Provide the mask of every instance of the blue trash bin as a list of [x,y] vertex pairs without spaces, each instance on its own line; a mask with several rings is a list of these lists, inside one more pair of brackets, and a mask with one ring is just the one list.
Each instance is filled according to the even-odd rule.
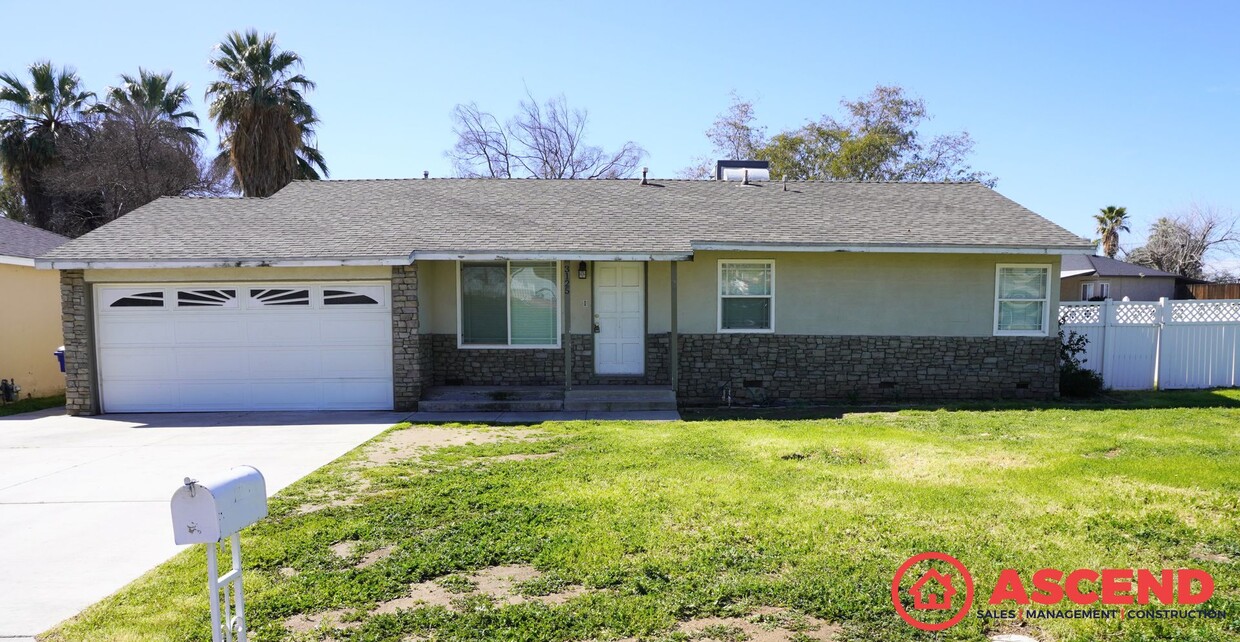
[[53,353],[57,359],[59,363],[60,372],[65,373],[65,353],[64,346],[61,346],[58,350]]

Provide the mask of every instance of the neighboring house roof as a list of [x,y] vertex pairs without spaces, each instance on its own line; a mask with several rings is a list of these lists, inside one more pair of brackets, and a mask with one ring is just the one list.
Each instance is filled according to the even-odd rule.
[[1061,265],[1061,278],[1066,278],[1074,276],[1093,275],[1099,277],[1153,277],[1180,278],[1178,275],[1139,265],[1128,263],[1107,257],[1090,255],[1072,255],[1064,256]]
[[40,263],[60,268],[139,264],[213,265],[288,264],[405,264],[412,259],[552,255],[558,258],[687,258],[696,250],[719,249],[1077,253],[1090,251],[1090,243],[986,187],[975,183],[787,182],[751,183],[671,180],[583,180],[413,179],[397,180],[296,181],[267,199],[161,198],[46,255]]
[[33,259],[54,249],[68,242],[69,238],[0,216],[0,263],[24,265],[34,265]]

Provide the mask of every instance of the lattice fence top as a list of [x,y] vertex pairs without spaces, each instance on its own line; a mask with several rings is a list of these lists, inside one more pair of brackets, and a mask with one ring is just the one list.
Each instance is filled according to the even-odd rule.
[[1240,301],[1182,301],[1170,302],[1171,311],[1170,322],[1175,323],[1228,323],[1240,322]]
[[[1113,310],[1112,325],[1151,325],[1159,322],[1162,304],[1158,302],[1100,302],[1096,303],[1061,303],[1058,318],[1060,325],[1070,326],[1077,325],[1102,325],[1107,322],[1106,313],[1109,308]],[[1164,320],[1169,324],[1240,323],[1240,300],[1205,300],[1201,301],[1167,301],[1169,311]]]
[[1118,324],[1152,324],[1157,322],[1158,318],[1158,312],[1160,305],[1157,303],[1121,303],[1116,305],[1115,310],[1115,322]]
[[1084,305],[1061,305],[1059,311],[1059,324],[1064,325],[1098,325],[1102,323],[1102,308],[1101,304],[1086,304]]

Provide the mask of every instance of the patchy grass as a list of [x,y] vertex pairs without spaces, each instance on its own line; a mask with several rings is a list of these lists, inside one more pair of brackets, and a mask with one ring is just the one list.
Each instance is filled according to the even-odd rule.
[[64,406],[66,397],[62,394],[52,396],[36,398],[31,398],[23,399],[13,403],[0,405],[0,416],[7,416]]
[[[971,617],[941,634],[920,633],[897,619],[890,602],[891,575],[904,559],[924,551],[944,551],[964,561],[977,582],[981,607],[1001,568],[1059,568],[1202,568],[1214,574],[1218,590],[1206,607],[1228,612],[1223,620],[1042,621],[1018,631],[1048,641],[1240,640],[1240,391],[1124,396],[1112,404],[954,410],[840,411],[837,418],[696,421],[673,423],[580,422],[539,425],[535,431],[458,426],[398,427],[285,490],[271,505],[271,517],[244,533],[251,640],[483,640],[978,640],[1013,629]],[[196,546],[45,635],[42,640],[209,640],[204,553]],[[417,435],[434,430],[456,436],[440,450],[394,448],[388,444],[424,443]]]

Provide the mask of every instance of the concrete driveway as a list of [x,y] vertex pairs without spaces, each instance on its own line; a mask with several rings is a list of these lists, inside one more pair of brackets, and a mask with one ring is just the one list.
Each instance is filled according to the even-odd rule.
[[93,418],[66,417],[59,410],[0,418],[0,565],[7,579],[0,586],[0,640],[30,637],[81,611],[182,549],[173,545],[168,500],[183,480],[243,464],[253,465],[265,475],[268,493],[274,493],[348,451],[406,417],[408,413],[374,412],[300,412],[109,415]]

